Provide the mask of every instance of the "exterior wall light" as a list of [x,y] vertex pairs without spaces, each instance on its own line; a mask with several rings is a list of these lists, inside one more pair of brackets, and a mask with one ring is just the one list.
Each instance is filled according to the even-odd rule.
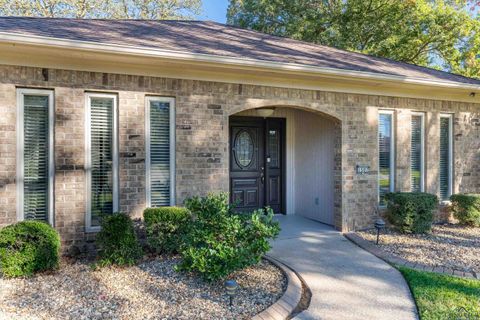
[[379,242],[380,231],[384,229],[385,227],[385,221],[382,219],[380,218],[376,220],[374,226],[376,230],[377,228],[377,236],[376,243],[378,246]]
[[270,116],[274,113],[275,109],[273,108],[258,108],[260,109],[256,109],[257,114],[262,117],[265,118]]
[[238,285],[236,281],[234,280],[227,280],[226,282],[225,280],[224,286],[226,290],[226,294],[229,296],[230,300],[230,306],[234,305],[233,304],[233,298],[236,294],[237,288],[238,290]]

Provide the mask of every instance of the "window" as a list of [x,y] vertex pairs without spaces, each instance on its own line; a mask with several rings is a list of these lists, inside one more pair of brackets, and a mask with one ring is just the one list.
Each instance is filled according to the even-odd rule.
[[17,94],[17,174],[17,220],[39,220],[48,222],[53,225],[53,209],[54,165],[53,151],[54,143],[53,138],[54,122],[53,91],[28,89],[18,89]]
[[440,115],[440,154],[439,173],[440,195],[440,199],[443,201],[447,201],[452,193],[452,168],[453,148],[452,135],[453,119],[452,115]]
[[234,146],[234,153],[238,164],[243,168],[247,168],[252,162],[254,154],[254,145],[253,140],[248,132],[244,130],[238,133],[235,139]]
[[146,173],[147,181],[146,185],[147,207],[157,207],[175,205],[175,117],[174,98],[150,97],[146,97],[146,104]]
[[378,133],[379,153],[379,205],[385,205],[384,198],[385,194],[394,191],[394,152],[393,119],[393,111],[379,111]]
[[119,186],[118,175],[118,158],[117,99],[116,95],[106,94],[88,93],[86,96],[86,172],[87,198],[86,225],[87,231],[94,231],[98,230],[100,224],[99,219],[102,214],[110,214],[119,210],[118,190]]
[[411,192],[424,192],[424,113],[412,113],[411,120],[411,153],[410,158],[411,180]]

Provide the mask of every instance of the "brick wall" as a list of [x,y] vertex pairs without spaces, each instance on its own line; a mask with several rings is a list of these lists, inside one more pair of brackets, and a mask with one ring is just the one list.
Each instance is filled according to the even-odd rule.
[[16,187],[15,183],[16,171],[16,135],[15,131],[16,127],[16,94],[15,85],[0,83],[0,226],[13,223],[17,220],[16,211]]
[[[386,108],[395,110],[397,143],[396,164],[396,188],[408,192],[409,178],[410,137],[408,132],[411,111],[426,111],[426,187],[428,192],[438,193],[438,150],[439,112],[455,113],[454,136],[454,192],[480,192],[480,105],[450,102],[316,91],[200,81],[49,69],[47,80],[41,68],[0,66],[0,217],[0,226],[16,222],[15,164],[16,160],[16,86],[49,88],[55,90],[55,200],[56,228],[60,231],[65,245],[80,244],[92,235],[84,235],[85,192],[84,155],[84,100],[86,91],[115,92],[119,96],[120,178],[120,208],[134,216],[139,217],[145,205],[145,189],[144,108],[146,95],[170,96],[176,98],[176,201],[180,205],[186,197],[205,194],[210,191],[228,191],[229,154],[228,149],[228,116],[247,109],[265,106],[294,106],[321,112],[338,120],[338,176],[335,219],[337,228],[345,230],[365,227],[372,223],[377,200],[377,110]],[[369,175],[357,175],[354,170],[357,164],[371,166]]]

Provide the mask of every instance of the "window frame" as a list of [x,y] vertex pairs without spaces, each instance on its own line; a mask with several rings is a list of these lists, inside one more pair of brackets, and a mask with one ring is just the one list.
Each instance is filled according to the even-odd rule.
[[[446,118],[449,120],[448,145],[449,150],[448,155],[448,172],[449,176],[448,183],[448,198],[453,194],[453,128],[453,114],[446,113],[442,113],[440,116],[439,123],[441,118]],[[438,188],[439,196],[441,203],[449,203],[450,201],[449,199],[442,199],[440,192],[440,173],[437,178],[439,183]],[[439,146],[439,153],[440,151],[440,144]],[[439,136],[441,136],[440,133],[439,129]],[[440,163],[440,157],[439,160]],[[439,126],[440,128],[440,123]]]
[[26,95],[39,96],[48,96],[48,127],[49,140],[48,143],[49,147],[48,156],[48,222],[51,226],[55,226],[55,218],[54,214],[55,210],[54,195],[55,173],[54,154],[55,156],[54,143],[55,111],[54,108],[54,91],[50,89],[41,89],[19,88],[17,90],[17,118],[16,129],[17,137],[16,166],[17,208],[17,221],[21,221],[25,220],[24,211],[24,126],[24,98]]
[[101,226],[91,226],[91,187],[92,183],[91,152],[91,102],[92,98],[107,98],[113,100],[113,130],[112,134],[113,138],[112,155],[112,176],[113,188],[112,192],[113,202],[113,212],[119,211],[119,157],[118,116],[118,94],[110,93],[85,92],[85,159],[86,191],[85,195],[86,201],[85,226],[86,232],[100,232]]
[[150,144],[151,140],[150,133],[150,105],[152,101],[156,101],[169,103],[170,106],[169,111],[169,128],[170,132],[169,136],[170,154],[170,205],[173,206],[176,204],[176,183],[175,178],[176,166],[175,168],[176,161],[175,152],[176,140],[176,136],[175,132],[176,128],[175,121],[176,118],[175,113],[176,108],[175,105],[175,98],[171,97],[153,96],[145,96],[145,146],[146,154],[145,159],[146,181],[146,206],[151,208],[151,155]]
[[[420,116],[421,118],[421,155],[420,166],[421,171],[420,178],[421,176],[420,185],[420,192],[425,192],[425,113],[423,112],[413,112],[412,111],[411,116]],[[412,182],[412,174],[410,171],[410,182]],[[410,169],[411,167],[411,154],[410,156]],[[413,132],[411,127],[411,133]]]
[[377,138],[378,158],[377,156],[378,163],[377,168],[378,172],[377,177],[377,202],[379,205],[379,207],[385,207],[385,204],[380,204],[380,153],[379,136],[380,132],[379,131],[379,127],[380,115],[382,114],[391,115],[391,133],[390,131],[391,136],[390,151],[391,155],[390,160],[390,175],[389,173],[390,183],[389,192],[395,192],[395,159],[396,155],[395,150],[395,146],[396,142],[395,137],[395,110],[379,110],[377,118]]

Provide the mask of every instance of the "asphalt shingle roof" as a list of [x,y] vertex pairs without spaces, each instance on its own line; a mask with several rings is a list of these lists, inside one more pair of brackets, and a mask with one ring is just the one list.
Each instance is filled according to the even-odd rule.
[[313,44],[286,38],[274,36],[208,21],[179,21],[163,20],[159,21],[139,20],[93,20],[15,17],[0,17],[0,32],[42,36],[64,39],[149,48],[164,49],[188,53],[197,53],[229,57],[246,58],[267,61],[299,64],[309,66],[368,72],[372,73],[430,80],[458,82],[458,83],[480,85],[480,80],[465,77],[424,67],[342,50],[331,47]]

